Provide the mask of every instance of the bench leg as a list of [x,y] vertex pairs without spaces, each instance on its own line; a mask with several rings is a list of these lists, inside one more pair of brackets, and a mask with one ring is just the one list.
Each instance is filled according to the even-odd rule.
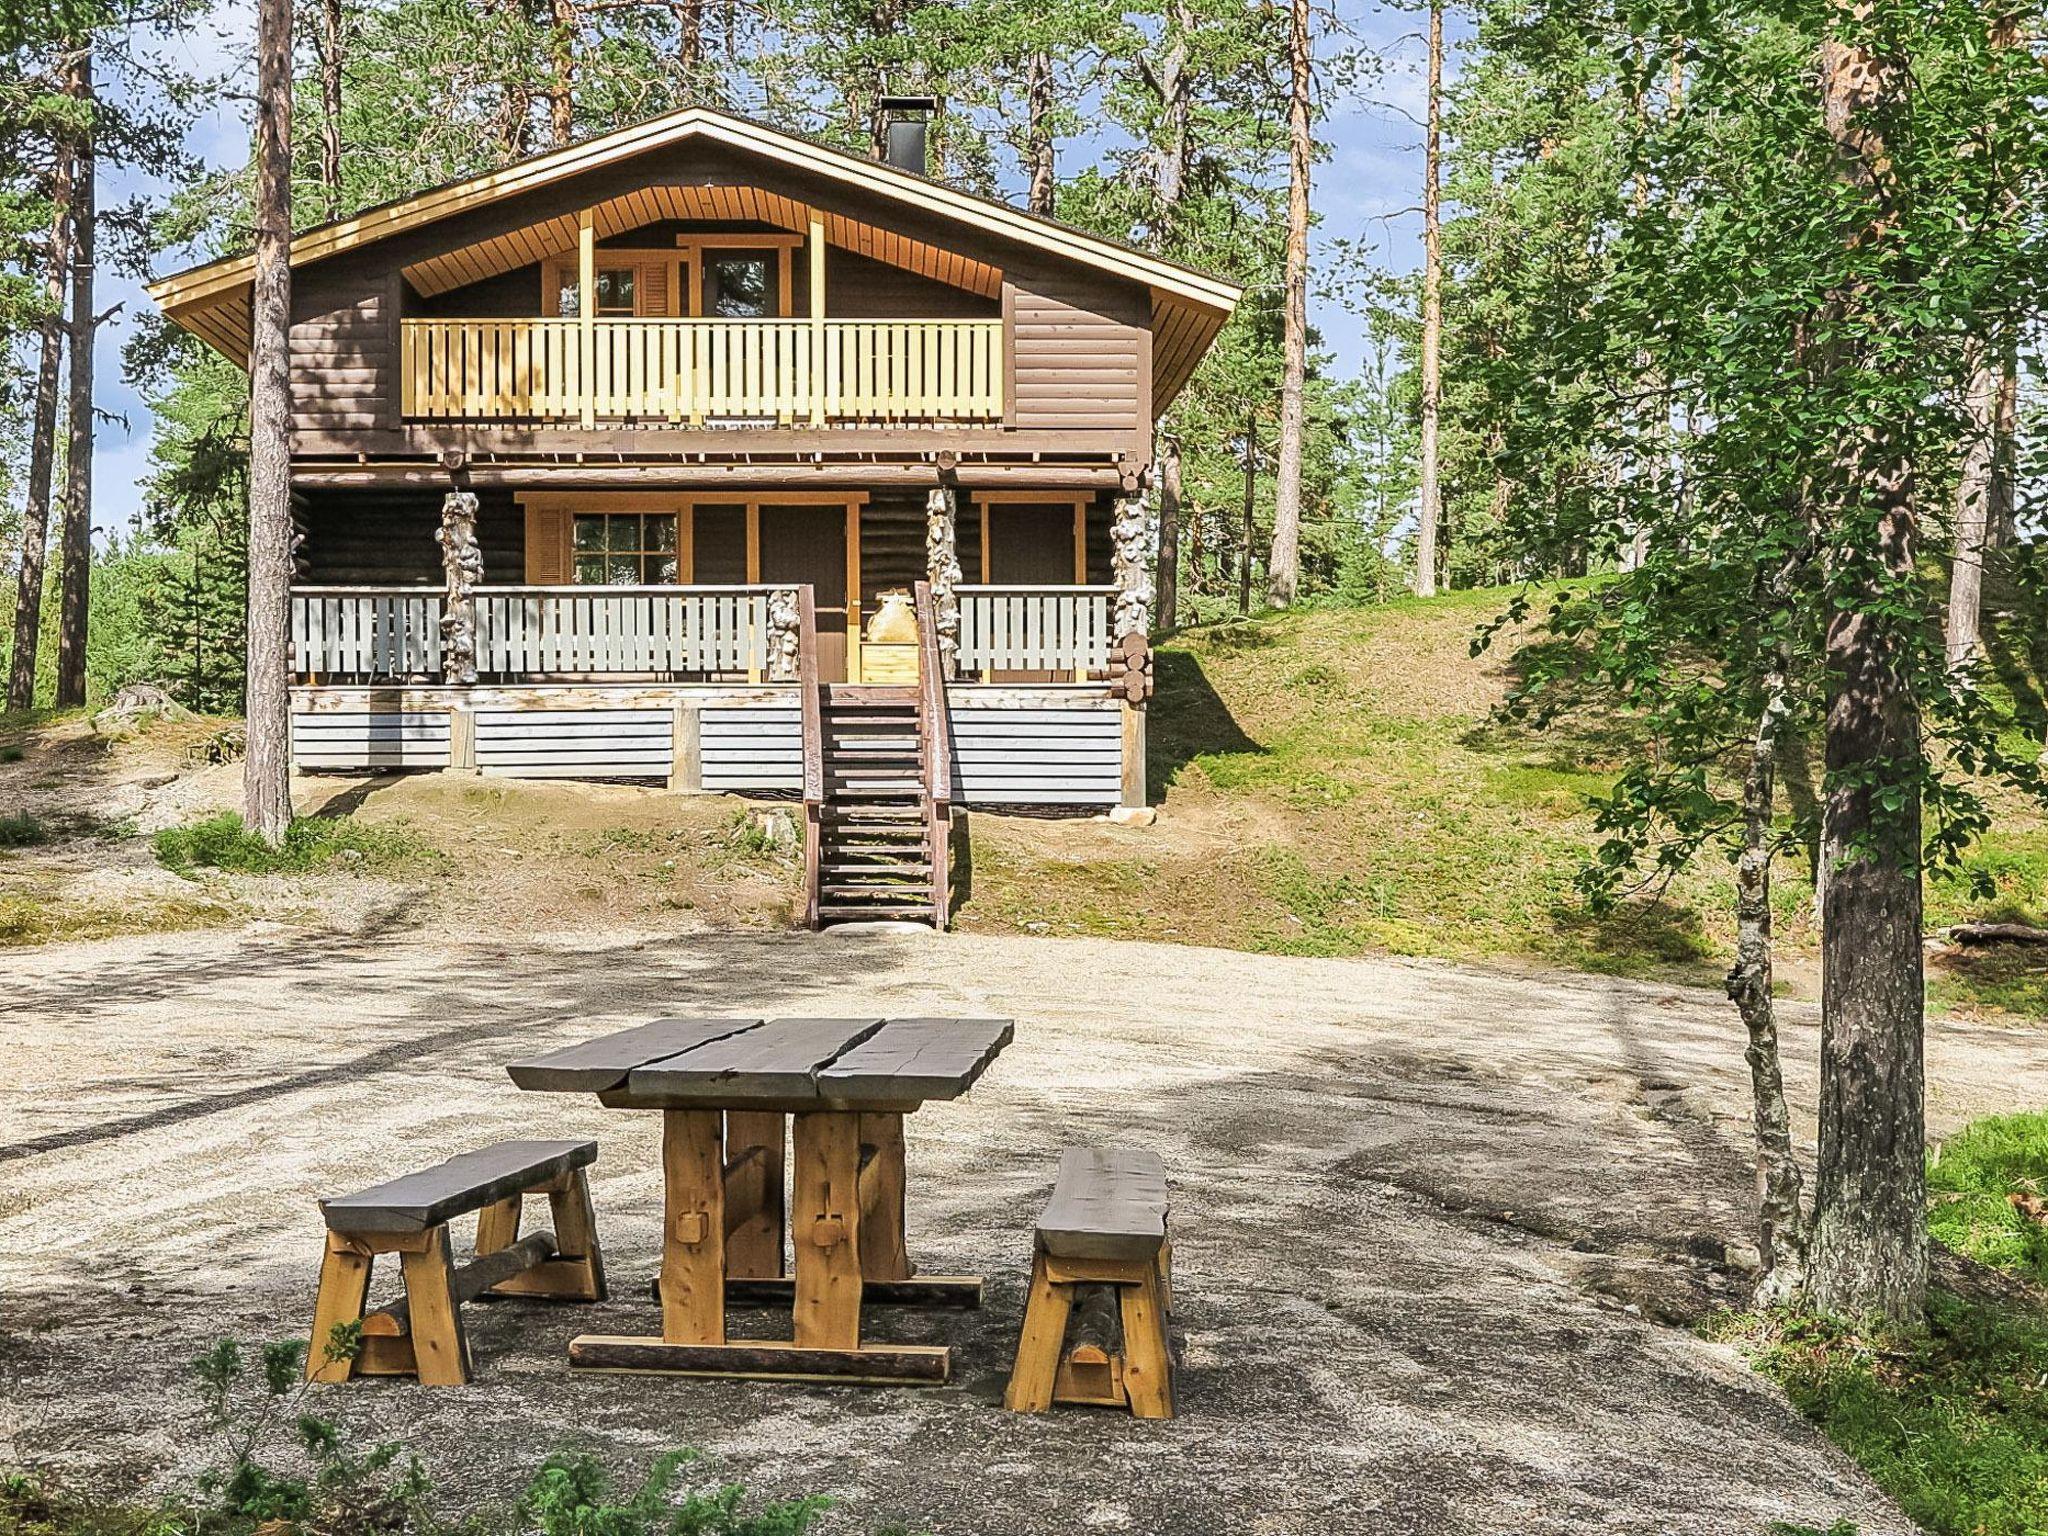
[[1157,1270],[1160,1305],[1164,1313],[1170,1315],[1172,1311],[1171,1241],[1162,1241],[1157,1260]]
[[1005,1409],[1017,1412],[1043,1412],[1051,1407],[1072,1301],[1072,1286],[1051,1281],[1043,1254],[1034,1256],[1031,1286],[1014,1363],[1004,1398]]
[[419,1382],[426,1385],[464,1385],[471,1376],[471,1363],[466,1336],[455,1295],[446,1225],[432,1229],[424,1246],[401,1254],[411,1337]]
[[1143,1278],[1117,1287],[1121,1308],[1124,1362],[1123,1385],[1134,1417],[1166,1419],[1174,1416],[1170,1359],[1167,1345],[1164,1299],[1156,1266],[1147,1266]]
[[607,1286],[586,1169],[578,1167],[549,1191],[550,1206],[560,1258],[550,1262],[579,1266],[582,1284],[576,1295],[587,1302],[607,1300]]
[[331,1358],[328,1353],[334,1328],[362,1322],[374,1258],[330,1231],[326,1238],[305,1369],[307,1381],[338,1383],[350,1379],[354,1364],[352,1358]]
[[474,1252],[479,1257],[505,1249],[518,1239],[524,1194],[515,1194],[479,1210]]

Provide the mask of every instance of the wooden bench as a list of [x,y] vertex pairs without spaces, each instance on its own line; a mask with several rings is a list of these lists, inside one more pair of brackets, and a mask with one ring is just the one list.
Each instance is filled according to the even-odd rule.
[[1123,1406],[1140,1418],[1170,1418],[1174,1415],[1172,1370],[1165,1326],[1171,1302],[1167,1183],[1163,1161],[1153,1152],[1125,1147],[1071,1148],[1063,1153],[1052,1196],[1036,1228],[1031,1289],[1004,1407],[1019,1412],[1043,1412],[1055,1402]]
[[[356,1375],[415,1375],[423,1384],[462,1385],[473,1371],[459,1305],[484,1294],[603,1301],[607,1291],[586,1171],[597,1155],[595,1141],[513,1140],[478,1150],[353,1194],[319,1201],[328,1230],[306,1368],[308,1380],[338,1382]],[[405,1299],[365,1315],[373,1258],[386,1252],[400,1255]],[[447,1223],[470,1212],[478,1213],[474,1259],[459,1269],[452,1264]],[[518,1236],[524,1196],[546,1193],[555,1229]],[[360,1349],[351,1357],[329,1354],[334,1328],[360,1323]]]

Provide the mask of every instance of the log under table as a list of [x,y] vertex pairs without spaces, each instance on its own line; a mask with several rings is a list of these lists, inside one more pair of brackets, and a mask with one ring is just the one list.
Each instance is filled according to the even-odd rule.
[[[925,1103],[962,1096],[1013,1037],[1008,1019],[666,1018],[510,1065],[510,1076],[522,1090],[593,1093],[608,1107],[661,1112],[664,1197],[660,1337],[581,1335],[569,1347],[572,1368],[882,1384],[942,1383],[950,1367],[947,1348],[863,1342],[862,1304],[978,1306],[979,1276],[916,1276],[906,1245],[903,1117]],[[789,1341],[729,1340],[727,1304],[787,1302],[793,1321]],[[784,1173],[794,1274],[784,1272]]]

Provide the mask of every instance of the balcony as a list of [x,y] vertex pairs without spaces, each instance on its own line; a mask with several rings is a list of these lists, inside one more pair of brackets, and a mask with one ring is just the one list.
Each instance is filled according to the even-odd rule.
[[1005,410],[1003,324],[1001,320],[899,320],[588,318],[509,318],[501,319],[408,319],[402,322],[402,411],[407,420],[576,424],[759,425],[977,424],[1001,421]]

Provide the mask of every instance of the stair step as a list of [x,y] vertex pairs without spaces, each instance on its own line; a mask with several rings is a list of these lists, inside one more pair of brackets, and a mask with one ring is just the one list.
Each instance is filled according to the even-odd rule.
[[820,920],[892,920],[915,919],[930,920],[934,910],[928,903],[920,906],[887,907],[867,905],[821,906]]
[[823,873],[836,878],[850,876],[873,876],[881,878],[907,878],[928,879],[931,873],[930,864],[902,861],[872,864],[852,864],[841,861],[833,861],[823,864]]

